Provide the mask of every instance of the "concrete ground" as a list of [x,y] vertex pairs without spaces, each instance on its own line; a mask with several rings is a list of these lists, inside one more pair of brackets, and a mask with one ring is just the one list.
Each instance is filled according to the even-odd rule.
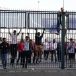
[[0,76],[76,76],[76,69],[66,69],[64,70],[58,69],[44,70],[29,70],[23,69],[25,70],[0,70]]

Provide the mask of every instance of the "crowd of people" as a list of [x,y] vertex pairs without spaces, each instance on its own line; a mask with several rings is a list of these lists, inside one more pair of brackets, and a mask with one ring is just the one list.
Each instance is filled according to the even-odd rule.
[[[25,38],[25,39],[23,38],[24,34],[25,33],[22,33],[21,38],[19,42],[17,40],[17,36],[21,33],[21,29],[18,34],[15,29],[12,34],[9,30],[9,34],[11,38],[11,44],[9,44],[7,40],[6,39],[6,38],[1,39],[0,37],[0,50],[1,56],[0,54],[1,58],[3,67],[5,70],[7,66],[7,56],[9,52],[11,56],[10,64],[13,68],[14,65],[16,60],[16,65],[20,64],[21,66],[22,64],[22,68],[27,68],[27,65],[33,63],[33,64],[37,64],[41,62],[42,60],[42,55],[43,55],[45,60],[48,60],[49,56],[49,53],[51,57],[50,58],[51,62],[55,62],[53,61],[58,62],[56,61],[61,62],[61,46],[62,48],[61,42],[56,42],[55,38],[54,40],[53,38],[52,42],[49,42],[46,38],[44,42],[42,42],[42,40],[44,33],[45,29],[43,29],[43,32],[40,36],[40,32],[36,31],[38,30],[36,28],[35,31],[36,29],[35,40],[34,42],[31,38],[30,40],[29,33]],[[64,49],[64,53],[66,56],[67,54],[70,62],[70,68],[75,60],[75,53],[76,49],[74,40],[71,38],[69,43],[65,43]],[[18,59],[17,56],[17,51],[18,53]],[[31,58],[33,55],[33,59]]]

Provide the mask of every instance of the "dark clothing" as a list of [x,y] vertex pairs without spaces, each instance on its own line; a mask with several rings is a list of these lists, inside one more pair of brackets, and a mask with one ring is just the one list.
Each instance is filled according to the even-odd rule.
[[9,44],[7,42],[3,42],[0,44],[1,54],[6,54],[8,52]]
[[68,56],[69,54],[69,59],[75,59],[75,53],[69,53]]
[[[23,61],[22,59],[23,68],[27,68],[28,59],[30,55],[30,51],[26,51],[26,49],[23,53]],[[26,63],[25,61],[26,59]]]
[[16,57],[17,55],[17,44],[11,44],[11,56]]
[[50,51],[51,55],[51,61],[54,61],[54,55],[55,57],[55,63],[57,61],[56,54],[56,50],[52,50]]
[[48,59],[49,51],[50,50],[45,51],[47,50],[44,50],[44,57],[46,61]]
[[35,50],[34,52],[33,63],[36,63],[37,56]]
[[6,69],[7,63],[7,54],[1,54],[1,57],[3,68]]
[[23,54],[23,52],[19,52],[17,61],[17,65],[20,59],[20,64],[22,64]]
[[40,36],[35,35],[35,44],[40,45],[42,44],[42,40],[43,34]]
[[61,61],[61,45],[60,41],[57,45],[57,57],[58,61]]
[[10,62],[13,67],[13,65],[14,64],[17,54],[17,44],[11,44],[11,62]]
[[3,68],[6,69],[7,61],[7,54],[9,46],[10,45],[6,42],[2,42],[0,45],[1,53],[1,57]]

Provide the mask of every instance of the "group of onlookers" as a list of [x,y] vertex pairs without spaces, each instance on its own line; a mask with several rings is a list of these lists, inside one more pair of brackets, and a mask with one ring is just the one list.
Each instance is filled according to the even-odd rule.
[[[27,68],[27,64],[31,64],[33,61],[34,65],[36,63],[40,63],[42,60],[42,56],[44,53],[44,59],[47,60],[48,60],[50,54],[51,57],[50,58],[51,62],[55,62],[53,61],[57,62],[57,61],[61,62],[61,56],[62,58],[61,53],[62,43],[60,42],[56,42],[56,41],[54,38],[53,41],[49,42],[46,38],[44,42],[42,42],[42,40],[45,29],[44,29],[42,34],[40,36],[40,32],[39,31],[38,33],[36,28],[35,31],[36,29],[35,40],[34,42],[31,38],[30,40],[29,33],[25,38],[25,39],[23,38],[24,34],[24,33],[21,34],[21,38],[19,42],[17,40],[17,36],[20,34],[21,30],[20,30],[18,34],[15,29],[13,33],[8,32],[10,33],[9,34],[11,37],[11,44],[9,44],[7,40],[6,39],[6,38],[1,39],[0,37],[0,49],[2,64],[4,69],[6,69],[7,63],[7,56],[9,52],[11,56],[10,65],[14,66],[16,60],[16,65],[18,65],[20,63],[20,66],[21,64],[23,68]],[[71,38],[69,43],[65,43],[64,48],[64,56],[66,55],[69,59],[70,63],[70,67],[71,67],[75,59],[75,53],[76,49],[74,40]],[[17,56],[17,51],[18,53],[18,59]],[[33,60],[32,58],[33,55]],[[19,61],[20,59],[20,62]]]

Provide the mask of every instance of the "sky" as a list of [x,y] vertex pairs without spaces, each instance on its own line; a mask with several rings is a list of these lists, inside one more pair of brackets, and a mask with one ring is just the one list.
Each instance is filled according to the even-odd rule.
[[[36,0],[0,0],[0,9],[15,9],[22,10],[20,9],[25,10],[46,10],[53,11],[60,10],[61,7],[63,7],[63,0],[38,0],[40,1]],[[76,0],[64,0],[64,10],[71,11],[76,11]],[[39,3],[38,4],[38,2],[39,2]]]

